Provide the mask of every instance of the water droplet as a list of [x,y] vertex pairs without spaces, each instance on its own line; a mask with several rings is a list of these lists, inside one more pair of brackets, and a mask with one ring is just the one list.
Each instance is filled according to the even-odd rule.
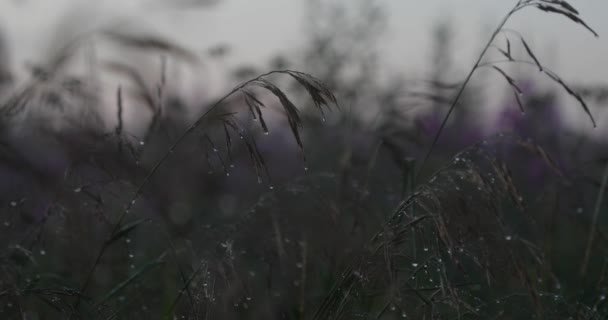
[[303,169],[305,170],[303,171],[308,171],[309,169],[309,168],[305,166]]
[[265,131],[264,134],[265,135],[269,135],[269,131]]
[[603,293],[602,295],[600,295],[599,299],[602,301],[606,299],[606,297]]
[[44,250],[40,250],[40,255],[44,256],[45,254],[46,256],[46,251]]
[[407,314],[404,312],[402,312],[401,317],[403,318],[407,318]]
[[419,264],[414,262],[415,263],[412,263],[413,268],[414,267],[417,267]]
[[226,172],[226,176],[230,176],[230,173],[228,172]]
[[5,221],[4,224],[5,227],[8,227],[12,224],[8,221]]
[[510,241],[512,240],[512,236],[511,235],[507,235],[506,237],[505,235],[505,240]]
[[390,309],[392,310],[390,311],[395,311],[396,309],[397,308],[393,305],[393,307],[392,305]]
[[16,207],[17,206],[17,202],[13,201],[11,203],[10,201],[10,205],[13,207]]
[[216,148],[213,148],[214,153],[215,152],[216,152],[220,151]]
[[251,297],[247,296],[246,299],[247,301],[251,301],[253,299]]
[[76,193],[80,193],[82,191],[82,187],[77,187],[79,188],[75,188],[73,191]]
[[423,249],[424,252],[428,252],[429,250],[430,249],[426,247],[424,248]]
[[303,268],[303,264],[299,262],[297,264],[296,262],[296,267],[300,269]]
[[135,269],[135,265],[133,264],[131,264],[130,267],[131,269]]
[[235,168],[235,165],[234,164],[230,164],[230,168]]
[[127,255],[130,257],[128,258],[132,258],[130,259],[134,258],[134,255],[132,254]]
[[274,186],[270,185],[269,188],[270,190],[274,190]]
[[131,243],[131,239],[130,238],[126,238],[125,241],[127,244],[130,243]]
[[585,211],[582,209],[584,208],[580,207],[578,209],[577,207],[576,213],[581,214]]
[[145,141],[141,140],[143,141],[141,141],[138,143],[142,146],[145,145]]

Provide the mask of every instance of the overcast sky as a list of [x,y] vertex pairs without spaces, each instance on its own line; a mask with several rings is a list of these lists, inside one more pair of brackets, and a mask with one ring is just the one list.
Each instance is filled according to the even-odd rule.
[[[170,10],[157,4],[163,0],[107,0],[103,1],[81,0],[2,0],[0,4],[0,25],[9,41],[13,63],[20,63],[27,59],[38,59],[57,25],[68,17],[81,20],[84,29],[109,23],[115,20],[146,21],[148,26],[198,50],[221,43],[230,43],[235,58],[249,62],[260,62],[279,50],[285,53],[296,52],[299,45],[303,45],[305,25],[305,0],[221,0],[219,5],[192,10]],[[449,17],[456,27],[457,54],[463,67],[472,64],[471,57],[479,48],[479,44],[485,35],[484,31],[495,25],[515,1],[501,0],[382,0],[377,2],[385,6],[388,17],[388,30],[386,35],[387,63],[402,66],[406,69],[419,65],[428,52],[429,28],[438,18]],[[528,10],[519,14],[511,21],[510,26],[523,32],[535,46],[535,50],[569,79],[595,82],[603,80],[608,62],[608,43],[602,35],[608,36],[608,0],[570,0],[590,25],[601,35],[597,40],[581,27],[562,18],[545,14],[537,10]],[[346,3],[355,3],[351,0],[342,0]]]

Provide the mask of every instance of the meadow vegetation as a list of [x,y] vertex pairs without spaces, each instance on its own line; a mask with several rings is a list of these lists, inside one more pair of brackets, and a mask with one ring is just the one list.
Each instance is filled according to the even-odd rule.
[[[598,36],[574,7],[564,0],[518,0],[486,41],[471,68],[455,82],[445,75],[456,73],[450,60],[450,25],[438,24],[433,34],[435,41],[431,75],[423,81],[379,76],[378,53],[371,49],[382,29],[383,10],[365,1],[352,21],[337,11],[317,12],[329,25],[311,25],[308,47],[299,63],[277,56],[262,73],[247,65],[231,72],[232,80],[240,83],[218,98],[210,97],[202,104],[182,95],[173,70],[192,66],[225,54],[221,47],[202,58],[182,46],[152,34],[134,34],[111,28],[66,41],[46,62],[31,66],[28,80],[14,84],[8,64],[0,66],[0,315],[4,319],[604,319],[608,314],[608,241],[605,196],[608,174],[605,143],[566,125],[561,108],[576,108],[588,126],[601,128],[593,107],[605,103],[605,89],[573,85],[546,66],[522,34],[507,27],[512,16],[525,9],[555,15]],[[484,81],[476,81],[477,76],[504,81],[509,94],[491,97],[502,104],[498,116],[482,120]],[[99,40],[138,60],[98,57],[92,48]],[[515,64],[540,74],[550,89],[539,87],[537,79],[510,70]]]

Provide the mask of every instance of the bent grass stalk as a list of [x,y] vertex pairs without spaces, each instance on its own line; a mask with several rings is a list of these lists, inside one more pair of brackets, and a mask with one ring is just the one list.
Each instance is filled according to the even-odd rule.
[[[516,4],[503,18],[480,53],[474,65],[468,74],[451,103],[449,108],[423,159],[416,176],[422,171],[437,144],[442,132],[445,128],[450,117],[463,94],[465,89],[475,73],[482,65],[482,61],[488,50],[492,47],[497,35],[504,31],[513,31],[504,28],[509,19],[517,12],[527,7],[533,6],[544,12],[559,14],[578,24],[582,25],[596,37],[599,35],[592,29],[578,16],[579,12],[564,0],[518,0]],[[581,104],[590,117],[595,128],[596,123],[581,97],[571,89],[554,73],[547,70],[540,63],[524,39],[520,36],[523,46],[530,57],[534,60],[534,64],[544,73],[562,86],[568,93],[576,98]],[[507,51],[499,49],[510,60],[507,62],[514,62],[511,56],[511,43],[507,38]],[[511,78],[498,69],[506,78],[511,83]],[[521,106],[518,95],[518,102]]]
[[[255,85],[267,89],[278,98],[285,109],[293,135],[301,149],[303,149],[297,127],[300,120],[298,111],[281,90],[263,78],[275,74],[287,74],[299,82],[307,91],[313,100],[316,107],[322,111],[322,104],[333,103],[339,110],[339,106],[335,97],[324,85],[321,81],[307,74],[290,70],[275,70],[263,74],[242,83],[220,98],[214,103],[185,130],[173,143],[155,164],[150,171],[139,184],[117,221],[113,226],[108,239],[114,239],[121,230],[122,223],[133,207],[145,188],[152,178],[166,162],[176,149],[191,134],[224,102],[230,97],[240,91],[244,92],[245,96],[251,98],[250,94],[243,89],[250,85]],[[106,251],[114,241],[104,241],[104,242],[97,254],[92,267],[86,276],[79,292],[83,293],[86,291],[99,264]],[[77,306],[80,302],[80,298],[76,302]],[[257,117],[262,117],[260,112]]]

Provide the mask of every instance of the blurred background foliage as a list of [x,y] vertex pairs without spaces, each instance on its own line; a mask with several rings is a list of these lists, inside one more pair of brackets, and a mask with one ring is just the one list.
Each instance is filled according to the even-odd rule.
[[[230,46],[221,42],[201,53],[137,23],[116,22],[92,29],[81,19],[65,19],[55,30],[41,30],[50,45],[22,71],[11,61],[10,44],[0,33],[0,240],[0,315],[7,319],[99,318],[236,319],[360,319],[547,318],[600,319],[606,316],[606,206],[596,200],[602,189],[602,170],[608,159],[605,140],[590,136],[568,118],[566,110],[580,110],[571,97],[524,66],[508,70],[521,89],[524,115],[505,80],[483,69],[467,87],[425,168],[415,175],[467,70],[454,57],[458,28],[448,19],[438,19],[432,30],[422,30],[431,40],[429,49],[427,74],[415,76],[381,67],[387,11],[372,1],[356,1],[348,6],[311,0],[306,7],[309,18],[296,54],[280,54],[254,65],[227,66],[224,59],[233,53]],[[338,98],[339,107],[317,108],[309,90],[297,80],[281,74],[268,77],[301,110],[301,150],[277,94],[257,89],[250,92],[265,105],[255,112],[247,95],[234,95],[221,102],[218,113],[179,145],[157,171],[155,165],[192,122],[235,85],[272,70],[299,70],[318,78]],[[604,112],[608,89],[604,84],[572,84],[600,116]],[[176,10],[223,5],[221,1],[156,1],[150,5]],[[131,195],[154,172],[135,203],[130,205]],[[119,232],[112,232],[127,206],[130,211]],[[582,268],[586,247],[591,251],[588,265]],[[107,246],[104,256],[95,263],[98,250]],[[239,124],[233,133],[227,123]]]

